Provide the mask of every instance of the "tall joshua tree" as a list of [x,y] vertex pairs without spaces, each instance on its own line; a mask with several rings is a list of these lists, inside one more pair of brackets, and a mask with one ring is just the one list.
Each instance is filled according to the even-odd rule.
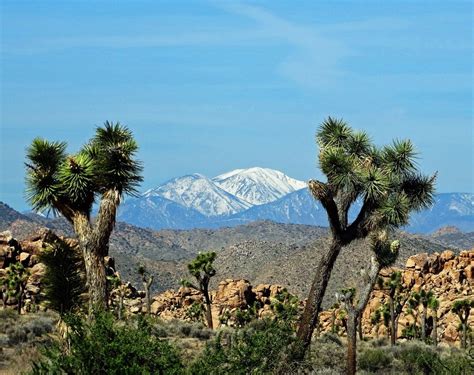
[[372,244],[371,246],[374,254],[371,258],[371,264],[369,270],[364,270],[362,275],[364,280],[357,297],[357,302],[355,299],[355,289],[353,288],[344,290],[338,297],[348,313],[347,326],[348,351],[347,354],[347,364],[348,374],[352,375],[356,373],[356,347],[357,339],[356,332],[357,326],[361,323],[362,315],[366,307],[373,289],[377,281],[380,270],[393,264],[397,258],[400,245],[399,241],[389,242],[385,230],[378,235],[374,235],[371,239]]
[[[331,245],[323,254],[315,273],[306,305],[298,328],[297,335],[303,345],[301,350],[297,350],[296,358],[301,358],[309,346],[320,308],[334,264],[342,248],[357,239],[365,238],[370,234],[384,228],[395,228],[407,224],[410,212],[423,209],[430,206],[433,201],[435,175],[431,176],[422,175],[418,170],[415,161],[416,153],[410,140],[396,140],[391,145],[380,148],[373,145],[367,133],[353,130],[343,121],[329,117],[320,127],[315,138],[319,147],[319,166],[327,178],[326,182],[309,180],[309,188],[315,199],[319,201],[327,213],[332,239]],[[349,209],[361,202],[361,207],[353,221],[349,223]]]
[[[66,155],[66,142],[52,142],[39,138],[34,139],[27,150],[26,176],[28,200],[36,211],[52,210],[64,216],[72,225],[77,236],[84,261],[89,294],[90,308],[105,309],[107,302],[107,290],[105,269],[103,259],[108,253],[109,239],[115,224],[117,209],[124,194],[134,194],[138,185],[142,180],[140,173],[143,167],[135,158],[138,147],[129,128],[116,123],[106,122],[103,127],[98,127],[93,138],[75,154]],[[96,199],[100,200],[98,213],[94,222],[91,218],[92,207]]]
[[209,284],[211,277],[215,276],[216,272],[213,263],[216,258],[216,252],[206,252],[204,253],[199,253],[195,259],[190,263],[188,265],[188,269],[191,275],[195,278],[199,285],[195,285],[187,280],[181,280],[183,286],[190,287],[201,292],[206,306],[206,318],[208,327],[213,329],[213,324],[211,310],[211,304],[212,302],[209,293]]

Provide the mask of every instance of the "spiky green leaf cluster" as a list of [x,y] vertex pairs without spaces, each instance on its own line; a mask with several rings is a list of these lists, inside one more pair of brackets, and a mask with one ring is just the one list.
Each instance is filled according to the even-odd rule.
[[191,274],[192,275],[197,278],[201,277],[201,273],[210,277],[214,276],[216,272],[215,267],[214,269],[213,263],[216,258],[217,254],[214,252],[205,252],[203,253],[199,253],[193,261],[188,264],[188,269]]
[[54,310],[62,314],[72,311],[80,306],[83,301],[83,295],[86,291],[86,287],[84,277],[85,272],[83,260],[77,250],[68,245],[65,241],[58,239],[41,252],[39,256],[41,262],[45,264],[46,268],[45,274],[42,280],[44,291],[48,306]]
[[[410,140],[396,140],[390,145],[383,147],[378,147],[373,144],[367,133],[354,131],[348,124],[341,119],[329,118],[323,122],[318,130],[316,138],[319,149],[319,165],[322,171],[327,177],[327,183],[336,201],[343,202],[341,206],[349,206],[357,200],[367,203],[364,215],[368,216],[366,221],[374,229],[386,227],[399,227],[408,224],[410,212],[426,208],[433,204],[434,184],[435,176],[425,176],[418,171],[416,160],[417,154],[413,145]],[[345,214],[340,214],[343,223]]]
[[97,128],[95,136],[76,154],[66,155],[66,142],[52,142],[38,138],[33,140],[32,144],[28,147],[26,156],[27,177],[27,198],[37,212],[50,209],[64,213],[70,211],[80,211],[89,214],[96,197],[112,189],[117,191],[121,194],[125,193],[132,194],[136,193],[138,185],[142,180],[141,172],[142,168],[141,163],[136,160],[137,145],[130,130],[121,124],[106,122],[103,127]]

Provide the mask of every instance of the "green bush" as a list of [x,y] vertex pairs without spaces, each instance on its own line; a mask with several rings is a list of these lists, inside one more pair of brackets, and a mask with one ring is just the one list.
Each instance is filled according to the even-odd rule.
[[290,362],[288,358],[283,359],[287,349],[294,341],[294,335],[289,325],[281,322],[268,320],[252,321],[243,328],[234,331],[226,335],[222,332],[218,334],[217,338],[208,343],[202,355],[189,367],[189,373],[194,375],[209,374],[259,374],[270,373],[276,369],[281,364],[283,360]]
[[176,349],[166,342],[150,334],[152,330],[147,320],[130,321],[123,324],[116,323],[110,313],[97,314],[91,323],[73,315],[67,316],[66,321],[69,327],[69,334],[67,338],[68,348],[57,345],[44,352],[44,360],[34,365],[33,374],[82,374],[86,375],[103,374],[181,374],[183,370],[183,365]]
[[381,349],[370,349],[361,353],[358,360],[358,366],[363,370],[374,372],[376,372],[389,366],[393,359],[392,355],[387,350]]
[[398,348],[394,353],[395,357],[400,360],[403,364],[405,371],[412,374],[416,374],[420,373],[425,374],[433,374],[440,373],[440,358],[438,353],[431,347],[421,342],[414,341],[416,342],[408,342]]

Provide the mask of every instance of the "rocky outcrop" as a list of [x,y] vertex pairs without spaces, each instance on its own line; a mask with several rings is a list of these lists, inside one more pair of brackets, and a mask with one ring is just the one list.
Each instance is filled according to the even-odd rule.
[[[15,263],[21,263],[26,269],[28,277],[26,284],[25,290],[23,312],[44,308],[41,304],[43,297],[41,290],[41,280],[45,272],[45,265],[39,262],[39,256],[40,252],[56,239],[58,238],[54,233],[47,229],[45,229],[22,241],[18,241],[12,237],[11,233],[7,231],[0,233],[0,280],[6,277],[8,267]],[[15,307],[18,302],[14,296],[10,296],[6,301],[7,306],[11,307]],[[6,291],[2,289],[2,294]]]

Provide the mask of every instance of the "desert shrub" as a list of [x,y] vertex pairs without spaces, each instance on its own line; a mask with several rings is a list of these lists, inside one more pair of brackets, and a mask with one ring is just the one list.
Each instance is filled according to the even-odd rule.
[[311,349],[308,360],[314,372],[318,374],[322,371],[326,371],[332,370],[336,373],[341,374],[346,372],[346,349],[337,335],[330,333],[322,335],[319,339],[312,343]]
[[406,372],[413,374],[423,373],[424,374],[430,374],[439,373],[440,361],[439,355],[433,348],[426,345],[424,343],[415,341],[416,342],[408,342],[394,350],[394,356],[402,362]]
[[449,356],[442,358],[439,364],[439,373],[453,375],[465,375],[474,373],[474,356],[471,357],[462,353],[454,353]]
[[13,346],[32,341],[39,337],[40,337],[53,331],[53,319],[49,317],[41,316],[34,316],[28,321],[18,320],[10,323],[10,327],[6,330],[6,334],[8,338],[8,345]]
[[92,321],[86,321],[74,315],[68,315],[66,319],[70,332],[67,338],[68,348],[57,345],[45,351],[43,360],[33,366],[33,374],[105,374],[180,374],[184,370],[177,350],[168,343],[150,334],[152,330],[147,320],[130,321],[123,324],[116,323],[111,314],[103,313],[96,315]]
[[[257,374],[270,373],[274,370],[281,364],[288,346],[294,342],[294,335],[289,325],[281,322],[268,320],[261,320],[250,323],[243,328],[238,329],[226,336],[221,333],[207,345],[203,353],[190,367],[189,372],[194,375],[207,374]],[[285,358],[285,361],[291,361],[291,359]]]
[[360,369],[373,372],[376,372],[389,366],[393,359],[392,356],[388,350],[380,349],[368,349],[363,352],[359,355],[358,364]]

